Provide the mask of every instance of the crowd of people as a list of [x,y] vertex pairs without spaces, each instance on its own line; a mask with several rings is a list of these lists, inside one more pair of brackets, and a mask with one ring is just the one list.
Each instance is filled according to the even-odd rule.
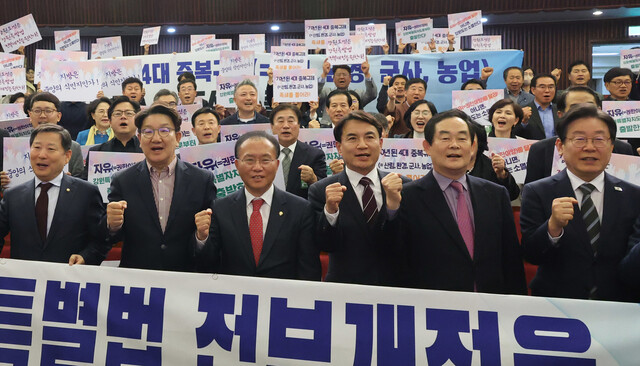
[[[604,172],[612,153],[638,155],[638,140],[616,140],[616,122],[601,110],[602,100],[624,101],[636,98],[635,75],[628,69],[614,67],[603,76],[609,95],[605,98],[590,88],[590,66],[579,60],[568,66],[569,89],[556,91],[561,69],[536,74],[532,69],[513,66],[504,70],[504,97],[489,109],[490,132],[459,109],[438,111],[428,97],[426,81],[401,75],[385,77],[379,91],[366,62],[361,65],[365,89],[351,90],[351,67],[324,62],[318,82],[318,101],[306,103],[278,103],[273,100],[273,74],[271,69],[263,103],[258,102],[259,89],[248,79],[235,85],[233,110],[199,97],[194,74],[180,74],[175,92],[163,88],[147,103],[143,82],[133,77],[122,82],[122,96],[107,98],[100,92],[92,103],[61,102],[54,94],[37,90],[9,97],[11,102],[21,102],[34,128],[30,138],[30,157],[35,179],[5,190],[0,205],[0,237],[11,233],[11,258],[99,265],[116,242],[123,242],[120,266],[141,269],[212,272],[236,275],[309,280],[321,280],[320,252],[330,253],[326,281],[360,284],[507,294],[531,294],[541,296],[638,302],[640,290],[640,187]],[[245,188],[218,200],[212,172],[182,161],[175,151],[182,136],[178,105],[200,106],[191,116],[192,130],[200,145],[219,143],[222,125],[270,123],[272,134],[260,131],[245,133],[235,143],[235,165]],[[416,181],[376,168],[385,138],[419,138],[434,168]],[[87,181],[89,156],[84,165],[80,145],[93,145],[88,151],[144,153],[144,160],[112,176],[108,204],[104,205],[97,187]],[[530,147],[525,185],[519,187],[500,154],[488,154],[487,137],[539,140]],[[301,128],[331,128],[341,157],[330,162],[328,174],[324,152],[297,139]],[[460,90],[484,90],[494,68],[484,67],[480,79],[465,81]],[[521,198],[521,242],[518,237],[511,202]],[[551,176],[555,148],[566,162],[566,170]],[[536,277],[527,286],[523,260],[538,266]],[[286,190],[275,187],[274,181],[277,170],[282,169]],[[0,173],[2,188],[11,184],[8,173]],[[362,110],[375,99],[378,114]],[[333,83],[327,83],[327,74],[333,73]]]

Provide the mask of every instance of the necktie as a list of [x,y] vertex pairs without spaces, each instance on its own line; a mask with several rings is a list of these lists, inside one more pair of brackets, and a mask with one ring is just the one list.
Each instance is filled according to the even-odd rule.
[[259,261],[263,243],[263,228],[262,217],[260,211],[261,206],[264,202],[264,200],[260,198],[252,200],[253,211],[250,217],[249,227],[252,246],[256,265],[257,265]]
[[44,242],[46,240],[47,232],[47,227],[48,205],[49,201],[47,192],[52,185],[51,183],[46,183],[42,182],[38,185],[41,189],[40,193],[37,199],[35,209],[38,229],[41,237]]
[[474,231],[466,199],[463,193],[464,188],[460,182],[456,181],[452,181],[450,185],[457,191],[457,205],[456,209],[457,223],[461,234],[471,257],[474,258]]
[[367,223],[370,224],[374,221],[377,215],[378,211],[377,204],[373,191],[371,187],[372,181],[368,177],[364,177],[360,180],[359,184],[364,186],[364,189],[362,197],[362,202],[363,210]]
[[582,214],[583,219],[587,228],[587,232],[590,239],[590,243],[593,249],[594,253],[597,253],[597,242],[599,238],[600,230],[600,223],[598,214],[594,204],[591,198],[591,194],[595,188],[591,183],[584,183],[578,188],[582,191],[583,195],[580,209]]
[[287,185],[289,172],[290,171],[291,161],[291,156],[290,158],[291,150],[287,147],[286,147],[282,149],[282,151],[285,155],[284,159],[282,161],[282,166],[285,184],[285,186]]

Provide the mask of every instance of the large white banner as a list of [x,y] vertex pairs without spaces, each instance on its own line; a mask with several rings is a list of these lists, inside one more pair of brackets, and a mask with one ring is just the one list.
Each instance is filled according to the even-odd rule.
[[59,264],[5,259],[1,261],[0,296],[2,311],[0,319],[0,363],[15,365],[91,364],[96,365],[277,365],[281,366],[328,365],[636,365],[640,356],[640,308],[638,304],[422,290],[243,277]]

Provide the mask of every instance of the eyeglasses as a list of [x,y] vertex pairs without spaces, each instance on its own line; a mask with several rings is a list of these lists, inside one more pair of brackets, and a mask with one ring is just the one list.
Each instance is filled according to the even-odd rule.
[[250,157],[239,160],[243,163],[249,166],[254,166],[259,162],[261,166],[269,165],[275,161],[275,159],[267,158],[256,159],[251,157]]
[[58,111],[54,109],[34,109],[30,111],[36,115],[40,115],[43,113],[45,113],[45,115],[49,116]]
[[177,106],[177,103],[175,102],[169,102],[164,104],[168,105],[169,107],[173,107],[172,108]]
[[415,110],[410,114],[417,117],[421,115],[424,117],[428,117],[432,115],[431,111],[429,110],[425,110],[421,111],[417,110]]
[[180,88],[179,92],[191,92],[196,90],[192,87],[188,87],[186,88]]
[[125,111],[114,111],[112,114],[112,116],[118,118],[123,116],[124,115],[127,117],[131,117],[135,116],[136,112],[132,110],[129,110]]
[[629,86],[633,83],[631,81],[627,80],[626,81],[614,80],[615,81],[611,81],[610,83],[617,87],[618,87],[622,85]]
[[569,139],[575,147],[579,148],[583,148],[587,146],[588,141],[591,140],[593,144],[594,147],[599,148],[603,148],[607,146],[609,141],[610,141],[610,138],[598,137],[590,138],[580,137],[576,137],[572,139]]
[[95,110],[94,114],[98,114],[102,115],[107,114],[107,110],[101,109],[97,110]]
[[147,139],[151,139],[154,135],[157,130],[159,136],[162,138],[169,137],[167,136],[171,135],[174,131],[175,130],[167,127],[160,127],[162,128],[154,129],[146,128],[141,130],[140,133],[143,137]]

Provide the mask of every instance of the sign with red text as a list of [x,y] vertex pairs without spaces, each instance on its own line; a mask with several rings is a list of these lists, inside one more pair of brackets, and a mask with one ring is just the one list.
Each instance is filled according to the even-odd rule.
[[140,46],[149,45],[153,45],[157,44],[159,39],[161,28],[161,26],[155,26],[157,27],[152,27],[143,29],[143,31],[141,39]]
[[101,63],[93,61],[41,61],[42,70],[40,82],[42,90],[54,94],[62,101],[73,101],[90,102],[94,100],[97,94],[102,88],[101,84],[103,71]]
[[342,18],[340,19],[308,20],[305,20],[305,37],[307,49],[325,49],[327,40],[335,38],[347,38],[350,36],[349,29],[349,18]]
[[488,137],[488,151],[483,152],[487,157],[492,158],[492,153],[499,154],[505,161],[505,167],[514,178],[517,184],[524,184],[526,176],[527,164],[530,146],[538,140],[513,139],[509,138],[502,138]]
[[488,119],[488,111],[492,105],[503,98],[504,94],[502,90],[494,89],[488,90],[456,90],[452,91],[452,108],[456,108],[465,112],[475,121],[483,125],[490,125],[491,123]]
[[640,71],[640,49],[632,49],[628,50],[620,50],[620,68],[628,68],[635,72]]
[[235,108],[236,106],[234,102],[234,91],[237,84],[243,80],[248,79],[253,82],[258,88],[258,83],[259,79],[258,76],[252,75],[233,76],[229,76],[219,75],[217,78],[217,103],[227,108]]
[[274,70],[273,83],[273,97],[275,102],[309,102],[318,100],[318,84],[316,76],[317,69],[296,69],[292,70]]
[[265,34],[239,34],[239,50],[244,51],[251,51],[263,53],[266,51],[266,45]]
[[448,27],[450,32],[457,38],[469,35],[479,35],[483,34],[482,17],[482,12],[478,9],[477,11],[463,12],[462,13],[448,14]]
[[92,43],[91,46],[91,60],[99,59],[100,58],[99,53],[99,49],[100,51],[99,45],[96,43]]
[[[432,31],[432,38],[435,42],[437,52],[445,52],[449,49],[449,45],[448,36],[449,32],[448,28],[434,28]],[[430,40],[427,42],[418,42],[417,46],[419,53],[432,53],[429,44]],[[460,38],[458,37],[454,39],[453,50],[460,50]]]
[[59,51],[81,51],[80,34],[80,30],[70,30],[66,31],[54,31],[55,49]]
[[215,39],[215,34],[210,34],[208,35],[191,35],[190,37],[191,45],[191,49],[190,47],[191,52],[199,52],[206,51],[207,49],[212,47],[212,43]]
[[640,101],[602,101],[602,110],[610,115],[615,120],[617,128],[616,138],[635,138],[640,137]]
[[226,50],[224,51],[220,51],[220,68],[219,75],[229,76],[254,75],[254,67],[255,51],[234,51]]
[[328,62],[332,65],[351,64],[360,64],[366,61],[366,48],[363,36],[359,35],[342,38],[332,38],[327,41],[326,46]]
[[365,44],[367,47],[374,46],[382,46],[387,44],[387,35],[386,24],[368,24],[364,25],[356,25],[356,35],[363,35]]
[[471,41],[472,45],[471,48],[477,51],[493,51],[502,49],[502,39],[500,35],[486,36],[488,35],[482,35],[478,36],[472,36]]
[[0,69],[20,68],[24,67],[24,60],[25,56],[21,55],[14,54],[8,53],[0,53]]
[[398,44],[402,43],[406,44],[420,42],[429,42],[432,37],[433,23],[433,18],[423,18],[414,20],[397,22],[396,25],[396,39]]
[[122,57],[123,53],[121,37],[117,36],[115,37],[111,37],[97,38],[96,41],[99,46],[99,52],[98,56],[101,58],[116,57]]
[[11,69],[0,69],[0,95],[8,95],[18,93],[26,93],[26,68],[13,68]]
[[271,46],[271,58],[270,67],[274,70],[281,70],[302,69],[307,68],[308,61],[307,56],[307,50],[305,46],[295,47],[275,46]]
[[39,30],[31,13],[25,16],[0,26],[0,43],[5,53],[17,50],[21,46],[26,46],[42,40]]

